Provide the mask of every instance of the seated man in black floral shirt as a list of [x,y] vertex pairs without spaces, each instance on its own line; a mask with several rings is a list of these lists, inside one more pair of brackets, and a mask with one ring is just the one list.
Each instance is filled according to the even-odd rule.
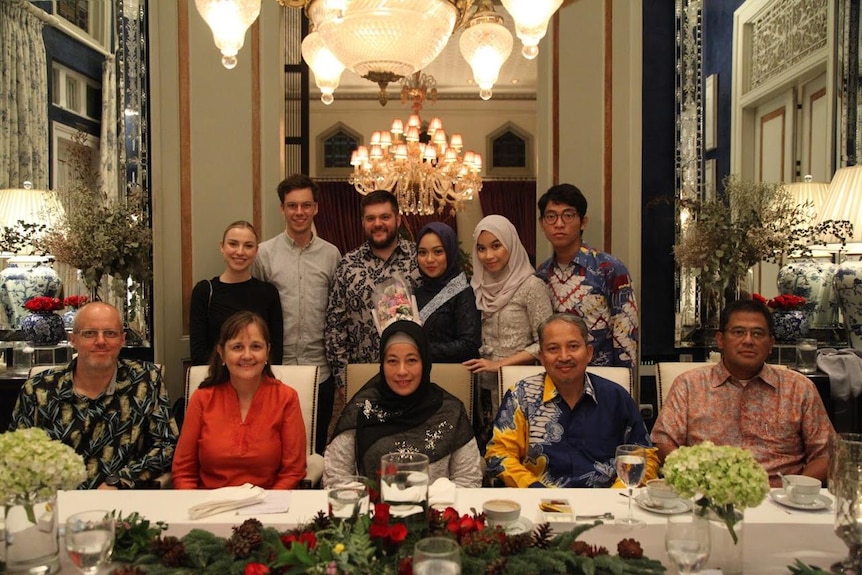
[[152,363],[118,358],[126,339],[120,314],[114,306],[101,302],[93,302],[83,307],[76,315],[70,340],[79,355],[66,366],[38,373],[26,381],[16,404],[10,429],[36,427],[44,428],[51,437],[72,446],[84,459],[88,478],[79,488],[120,489],[151,486],[160,475],[170,470],[178,432],[160,370]]

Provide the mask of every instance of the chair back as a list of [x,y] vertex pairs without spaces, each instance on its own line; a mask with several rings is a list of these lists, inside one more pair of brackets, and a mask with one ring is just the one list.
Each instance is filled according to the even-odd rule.
[[[500,399],[504,396],[505,392],[513,388],[517,382],[531,376],[544,372],[545,368],[541,365],[516,365],[512,366],[504,366],[500,368],[498,377],[499,385]],[[629,368],[623,367],[599,366],[589,366],[586,372],[597,375],[618,384],[627,390],[631,396],[633,389],[632,372]]]
[[[460,363],[433,363],[431,371],[431,381],[437,384],[462,402],[471,422],[473,413],[473,374]],[[347,397],[352,398],[360,388],[379,372],[379,365],[370,363],[355,363],[347,365],[346,379]]]
[[[300,365],[271,365],[275,378],[293,389],[297,392],[306,433],[306,441],[307,469],[305,486],[314,485],[318,483],[322,474],[323,463],[321,456],[315,453],[317,406],[318,402],[319,370],[318,366]],[[187,369],[185,385],[185,401],[187,410],[191,395],[195,392],[206,377],[208,370],[208,366],[192,366]]]
[[[64,367],[68,364],[60,364],[58,365],[40,365],[31,367],[29,371],[28,378],[31,378],[35,375],[42,372],[51,369]],[[163,381],[165,374],[165,368],[163,364],[155,364],[159,369],[161,373]]]
[[[658,412],[660,412],[668,396],[671,386],[679,375],[696,368],[712,365],[714,365],[714,362],[657,362],[656,367],[657,404]],[[787,368],[787,366],[779,364],[769,364],[773,367],[778,368]]]

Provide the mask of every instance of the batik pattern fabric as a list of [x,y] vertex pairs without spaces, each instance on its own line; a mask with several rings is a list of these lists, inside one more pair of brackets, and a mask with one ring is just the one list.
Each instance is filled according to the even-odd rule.
[[[493,436],[486,449],[487,472],[509,487],[610,487],[616,482],[615,451],[619,444],[630,443],[651,447],[646,427],[634,401],[625,389],[615,383],[594,374],[585,375],[584,395],[572,409],[560,395],[550,378],[542,373],[524,379],[506,393],[494,423]],[[658,460],[651,449],[648,454],[644,481],[657,475]]]
[[65,367],[41,372],[27,380],[16,404],[10,429],[38,427],[46,430],[51,437],[73,447],[84,459],[89,477],[78,487],[84,489],[96,488],[110,475],[117,475],[126,487],[135,487],[154,480],[170,469],[178,435],[177,426],[171,414],[169,400],[159,367],[149,362],[120,359],[114,379],[102,394],[93,399],[75,393],[73,383],[76,359]]
[[741,382],[732,376],[723,363],[719,363],[687,371],[674,380],[652,431],[652,439],[657,444],[666,444],[674,447],[695,445],[707,440],[719,445],[732,445],[748,449],[769,474],[771,480],[778,481],[778,474],[798,474],[812,460],[827,456],[828,438],[834,430],[816,388],[808,378],[793,370],[764,365],[759,374],[746,382]]
[[631,277],[622,262],[610,254],[598,251],[583,243],[579,251],[567,266],[560,266],[553,257],[539,266],[536,275],[545,281],[550,292],[555,311],[572,313],[583,318],[587,325],[593,347],[592,366],[618,366],[632,368],[637,361],[638,334],[638,312]]
[[378,363],[380,337],[372,317],[374,306],[374,287],[397,272],[411,282],[413,287],[418,276],[415,245],[409,240],[399,239],[395,249],[386,261],[375,256],[367,242],[343,257],[337,268],[330,290],[325,322],[325,339],[326,355],[332,373],[338,377],[338,385],[344,387],[346,367],[348,363]]

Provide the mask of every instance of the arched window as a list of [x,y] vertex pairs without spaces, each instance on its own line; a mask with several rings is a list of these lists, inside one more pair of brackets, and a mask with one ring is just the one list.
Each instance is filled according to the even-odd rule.
[[532,150],[533,144],[531,134],[512,123],[508,122],[490,134],[487,139],[486,172],[488,176],[507,177],[534,177]]
[[346,177],[352,170],[350,163],[351,154],[362,142],[361,135],[340,122],[338,122],[318,136],[317,140],[318,152],[318,161],[317,172],[319,177]]

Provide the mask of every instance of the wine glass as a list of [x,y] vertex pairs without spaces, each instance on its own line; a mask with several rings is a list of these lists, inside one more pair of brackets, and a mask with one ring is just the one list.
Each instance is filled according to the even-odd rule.
[[114,519],[108,511],[100,510],[82,512],[72,515],[66,520],[65,529],[65,545],[71,562],[85,575],[96,575],[103,564],[109,562],[114,543],[115,531]]
[[668,517],[665,539],[665,545],[668,556],[675,564],[680,574],[685,575],[699,572],[709,558],[710,548],[709,522],[701,519],[694,518],[690,515]]
[[461,575],[461,563],[460,546],[455,540],[445,537],[430,537],[419,540],[415,545],[412,564],[413,574],[418,575]]
[[617,523],[633,526],[645,525],[643,521],[632,517],[632,508],[633,488],[639,484],[644,474],[646,461],[646,453],[644,447],[636,444],[624,444],[616,447],[615,460],[615,464],[617,475],[628,489],[628,517],[617,519]]

